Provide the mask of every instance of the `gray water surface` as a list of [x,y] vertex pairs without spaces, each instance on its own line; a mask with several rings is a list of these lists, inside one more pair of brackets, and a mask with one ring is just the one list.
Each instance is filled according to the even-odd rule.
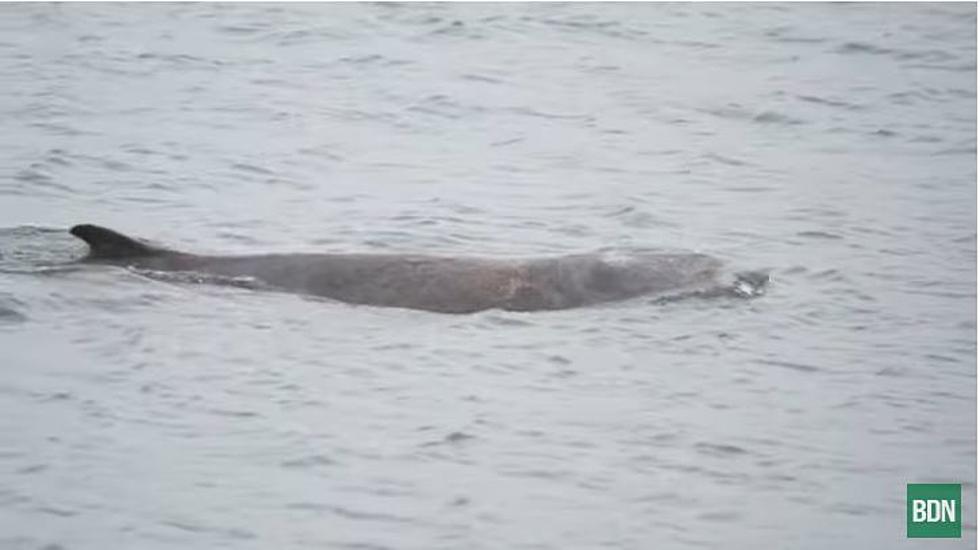
[[[322,548],[374,549],[933,548],[936,541],[905,539],[905,485],[910,482],[962,482],[965,513],[963,547],[976,546],[976,10],[975,4],[763,4],[173,5],[3,4],[0,12],[0,547],[17,549]],[[387,252],[520,257],[663,246],[711,254],[736,269],[768,269],[774,281],[766,295],[751,299],[636,301],[559,312],[452,315],[369,307],[252,289],[156,280],[127,269],[66,264],[86,252],[66,228],[92,221],[196,253]]]

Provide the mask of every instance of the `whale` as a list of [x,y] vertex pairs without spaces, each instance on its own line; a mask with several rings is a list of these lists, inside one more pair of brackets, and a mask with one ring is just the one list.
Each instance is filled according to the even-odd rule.
[[107,264],[157,272],[189,272],[223,278],[249,278],[272,290],[323,297],[350,304],[404,308],[442,313],[462,314],[494,309],[525,312],[568,309],[652,295],[673,295],[718,289],[722,262],[712,256],[694,252],[587,253],[552,257],[520,258],[455,257],[418,254],[346,253],[272,253],[248,255],[211,255],[172,250],[92,223],[72,226],[69,233],[87,243],[90,251],[79,262]]

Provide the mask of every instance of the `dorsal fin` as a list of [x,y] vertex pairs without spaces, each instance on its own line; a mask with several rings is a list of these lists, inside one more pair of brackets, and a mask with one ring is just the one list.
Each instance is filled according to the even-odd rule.
[[103,259],[115,259],[142,256],[150,256],[164,254],[166,250],[153,247],[109,229],[100,226],[89,224],[81,224],[70,228],[70,234],[86,242],[90,248],[90,258]]

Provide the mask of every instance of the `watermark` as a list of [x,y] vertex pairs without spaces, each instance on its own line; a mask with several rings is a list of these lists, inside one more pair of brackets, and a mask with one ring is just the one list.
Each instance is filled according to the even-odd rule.
[[961,484],[907,484],[907,538],[961,538],[962,505],[961,491]]

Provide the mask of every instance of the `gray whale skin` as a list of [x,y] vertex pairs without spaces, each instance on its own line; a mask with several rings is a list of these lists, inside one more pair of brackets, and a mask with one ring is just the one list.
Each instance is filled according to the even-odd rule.
[[643,295],[694,292],[718,287],[717,280],[721,262],[709,256],[693,253],[645,253],[621,257],[592,254],[530,259],[463,258],[400,254],[273,254],[228,256],[198,255],[160,248],[97,225],[85,224],[72,227],[70,233],[88,243],[91,253],[82,261],[104,263],[160,271],[185,271],[227,277],[250,277],[274,289],[326,297],[347,303],[407,308],[445,313],[467,313],[496,308],[517,311],[556,310],[627,299]]

